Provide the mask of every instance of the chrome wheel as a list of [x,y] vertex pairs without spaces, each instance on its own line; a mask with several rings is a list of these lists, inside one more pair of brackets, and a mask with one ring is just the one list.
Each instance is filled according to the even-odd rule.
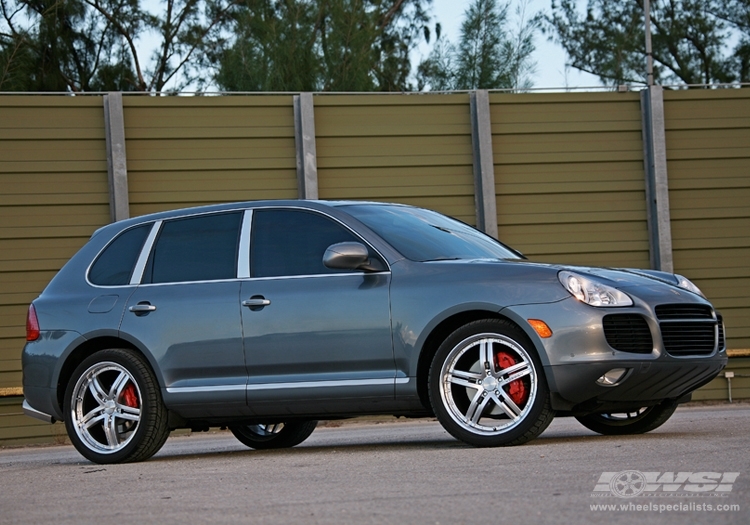
[[536,395],[537,375],[527,352],[517,343],[508,337],[499,334],[481,333],[460,342],[450,353],[441,370],[441,397],[452,419],[461,427],[471,432],[489,435],[503,433],[517,425],[525,418],[534,402]]
[[66,430],[72,443],[82,455],[93,462],[105,464],[140,461],[149,458],[159,450],[169,436],[168,413],[163,403],[158,382],[143,356],[132,349],[106,349],[96,352],[82,361],[74,371],[66,387],[64,409]]
[[554,413],[550,407],[549,394],[538,357],[533,352],[531,344],[520,329],[506,320],[491,319],[471,322],[453,332],[438,349],[433,359],[428,378],[428,389],[433,410],[444,428],[456,438],[474,446],[500,446],[521,444],[539,435],[553,419]]
[[108,454],[116,452],[126,447],[135,434],[141,419],[141,393],[131,374],[122,366],[113,362],[101,362],[92,366],[81,375],[73,390],[73,401],[70,414],[76,434],[87,447],[100,454]]

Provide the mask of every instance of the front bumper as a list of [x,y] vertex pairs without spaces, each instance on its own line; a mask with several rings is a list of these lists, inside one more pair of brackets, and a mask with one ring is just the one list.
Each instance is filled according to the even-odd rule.
[[[725,355],[707,359],[698,359],[654,361],[609,361],[602,363],[571,364],[545,367],[545,374],[553,393],[552,400],[553,408],[559,411],[582,413],[620,409],[637,408],[654,404],[666,399],[680,399],[709,382],[726,366],[727,359]],[[623,368],[627,371],[623,379],[613,386],[603,386],[597,383],[597,379],[613,368]]]
[[[571,298],[557,303],[515,306],[502,311],[524,328],[539,352],[551,395],[553,408],[558,411],[579,414],[619,409],[633,409],[655,404],[667,399],[684,398],[716,377],[728,362],[723,337],[717,337],[713,351],[706,355],[672,355],[666,351],[662,337],[660,322],[655,313],[655,305],[680,302],[668,297],[660,302],[653,297],[647,302],[634,296],[634,306],[626,308],[594,308]],[[610,346],[603,327],[603,316],[615,313],[638,314],[646,320],[653,344],[652,350],[648,353],[620,351]],[[527,319],[542,319],[552,329],[553,335],[549,338],[540,338],[529,326]],[[617,368],[626,369],[626,374],[614,385],[606,386],[596,382],[606,372]],[[683,304],[707,306],[711,305],[701,300],[683,300]]]

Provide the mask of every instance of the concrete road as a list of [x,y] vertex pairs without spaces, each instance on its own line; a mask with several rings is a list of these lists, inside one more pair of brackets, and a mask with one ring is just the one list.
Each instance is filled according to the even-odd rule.
[[[300,447],[277,451],[254,451],[245,448],[227,432],[170,438],[162,451],[148,462],[104,467],[87,462],[70,446],[0,450],[0,523],[135,523],[382,524],[485,524],[582,523],[749,524],[750,516],[750,404],[681,407],[668,423],[653,433],[630,437],[606,437],[595,435],[570,418],[558,418],[542,436],[530,444],[514,448],[478,449],[463,445],[444,432],[437,422],[429,420],[346,424],[338,428],[320,428]],[[615,505],[609,510],[595,510],[594,505]],[[725,488],[720,493],[714,478]]]

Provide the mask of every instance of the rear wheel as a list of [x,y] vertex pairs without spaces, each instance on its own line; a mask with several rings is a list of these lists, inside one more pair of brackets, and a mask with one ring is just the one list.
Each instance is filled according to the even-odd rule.
[[143,358],[131,350],[123,349],[108,349],[96,353],[87,358],[76,368],[66,389],[64,408],[66,416],[65,424],[68,435],[73,444],[82,455],[93,462],[102,464],[141,461],[150,457],[160,449],[168,437],[167,411],[163,404],[158,383]]
[[300,422],[279,423],[267,424],[239,425],[228,426],[230,430],[237,439],[245,445],[251,448],[258,449],[268,449],[287,448],[295,446],[301,443],[309,437],[315,429],[317,425],[318,421],[304,421]]
[[469,444],[482,447],[518,445],[537,437],[552,421],[554,413],[550,406],[549,391],[546,384],[539,359],[522,331],[507,321],[490,319],[470,323],[453,332],[442,344],[434,357],[429,374],[429,388],[431,404],[438,419],[446,430],[456,438]]
[[668,400],[657,405],[641,408],[628,412],[591,414],[584,416],[576,416],[577,420],[585,427],[595,432],[605,435],[624,435],[645,433],[653,430],[661,426],[670,418],[677,408],[677,402]]

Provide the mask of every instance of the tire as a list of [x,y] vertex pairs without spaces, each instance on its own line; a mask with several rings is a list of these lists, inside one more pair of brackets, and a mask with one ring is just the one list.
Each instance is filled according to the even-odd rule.
[[307,439],[316,428],[318,421],[296,421],[287,423],[262,424],[229,426],[230,430],[239,441],[250,448],[261,450],[271,449],[288,448],[298,445]]
[[540,360],[524,333],[509,321],[494,319],[471,322],[454,331],[441,345],[434,356],[429,373],[428,384],[431,405],[440,423],[451,435],[468,444],[479,447],[509,446],[522,444],[540,435],[555,416],[550,404],[550,397]]
[[667,400],[659,404],[648,407],[643,407],[632,412],[591,414],[583,416],[576,416],[577,420],[588,429],[603,435],[627,435],[647,433],[661,426],[670,418],[677,408],[677,402]]
[[163,404],[158,382],[142,357],[134,351],[125,349],[108,349],[97,352],[86,359],[76,368],[66,388],[64,403],[65,425],[69,438],[78,451],[93,463],[107,464],[143,461],[155,454],[163,445],[169,434],[167,411]]

